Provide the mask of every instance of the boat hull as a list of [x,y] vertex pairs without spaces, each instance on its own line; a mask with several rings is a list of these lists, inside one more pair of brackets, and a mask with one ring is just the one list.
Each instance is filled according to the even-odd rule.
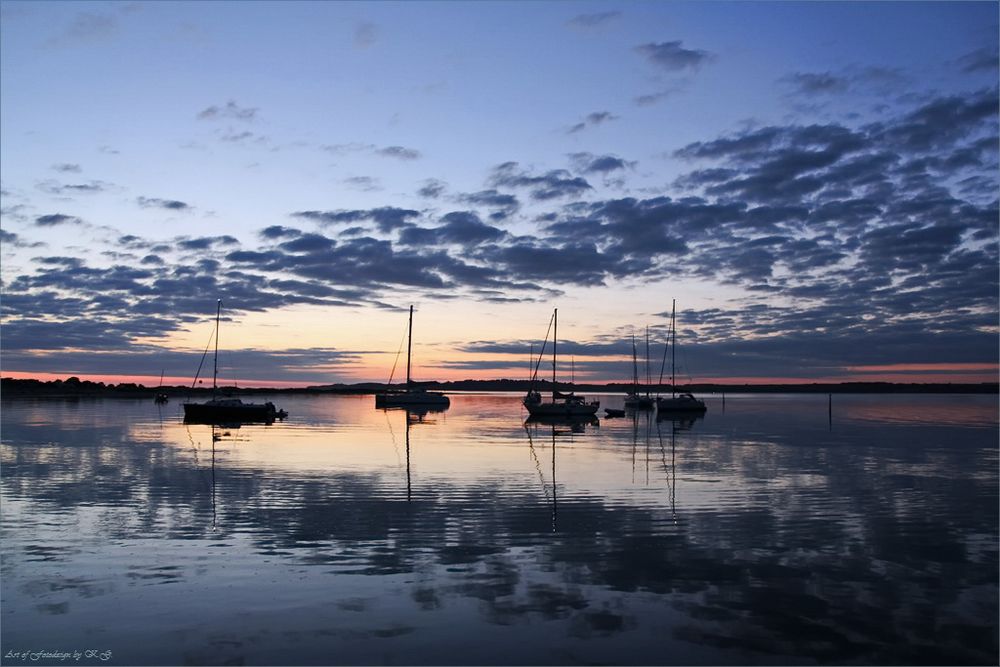
[[234,402],[216,402],[211,401],[204,403],[184,403],[184,422],[189,423],[216,424],[239,423],[272,423],[281,416],[272,403],[261,404]]
[[580,403],[550,403],[525,403],[525,406],[531,416],[536,417],[587,417],[595,415],[599,407],[597,403],[586,404]]
[[656,401],[658,412],[673,413],[686,413],[690,414],[707,412],[707,408],[704,402],[697,399],[679,398],[661,398]]
[[630,395],[625,398],[624,403],[625,407],[633,409],[644,410],[652,409],[655,405],[653,397],[641,397]]
[[434,407],[445,408],[450,406],[450,399],[443,394],[432,392],[400,392],[396,393],[383,393],[375,395],[375,408],[388,408],[392,407],[409,408],[430,408]]

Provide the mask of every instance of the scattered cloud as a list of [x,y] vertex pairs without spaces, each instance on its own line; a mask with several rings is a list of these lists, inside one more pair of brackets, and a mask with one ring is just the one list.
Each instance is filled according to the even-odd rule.
[[223,106],[212,105],[199,112],[196,117],[201,120],[222,120],[253,121],[256,117],[259,108],[241,107],[234,101],[230,100]]
[[143,208],[160,208],[175,211],[187,211],[193,209],[190,205],[182,201],[176,200],[170,200],[155,198],[149,198],[141,196],[136,198],[137,204]]
[[837,94],[846,92],[850,86],[847,78],[826,72],[822,73],[809,73],[797,72],[784,77],[783,81],[789,84],[799,93],[807,95]]
[[47,214],[35,218],[35,225],[43,227],[50,227],[68,224],[82,224],[83,221],[77,217],[58,213],[53,214]]
[[421,158],[421,153],[417,150],[399,146],[389,146],[386,147],[375,149],[375,153],[382,156],[397,158],[403,160],[415,160]]
[[622,13],[619,11],[607,11],[605,12],[582,14],[573,17],[567,23],[568,26],[579,29],[591,29],[605,26],[615,21],[621,17]]
[[74,195],[95,194],[107,191],[112,188],[110,184],[100,181],[93,180],[87,183],[69,184],[65,184],[50,180],[46,180],[37,184],[38,189],[49,194],[61,196]]
[[570,158],[576,171],[585,174],[600,174],[605,175],[615,171],[622,170],[631,169],[636,166],[636,162],[632,161],[627,161],[619,157],[612,155],[606,155],[596,156],[590,153],[585,152],[571,153]]
[[996,48],[991,48],[983,47],[967,54],[960,58],[957,63],[963,73],[988,72],[995,72],[1000,66],[1000,57]]
[[382,186],[377,178],[366,176],[351,176],[343,179],[341,182],[354,189],[367,192],[382,191]]
[[652,64],[668,72],[674,72],[688,70],[697,70],[703,65],[713,60],[715,56],[707,51],[695,49],[685,49],[682,45],[682,41],[674,41],[658,43],[649,43],[637,46],[635,50]]
[[[685,312],[680,323],[705,374],[766,373],[768,365],[800,369],[804,377],[821,366],[873,364],[883,359],[926,361],[927,349],[948,351],[942,362],[967,363],[996,360],[996,295],[1000,284],[998,248],[998,89],[988,88],[961,95],[937,95],[870,123],[780,124],[748,127],[684,145],[672,153],[682,173],[657,196],[611,196],[594,188],[587,178],[629,177],[636,164],[612,153],[570,153],[570,169],[540,170],[511,160],[492,168],[481,190],[448,193],[442,181],[426,180],[420,195],[455,205],[442,214],[388,205],[364,209],[301,209],[289,215],[306,229],[276,224],[262,228],[249,244],[230,236],[152,239],[120,234],[104,258],[39,257],[4,283],[4,349],[65,349],[93,345],[95,350],[116,350],[139,338],[163,336],[207,315],[203,293],[224,294],[246,312],[290,305],[384,305],[389,296],[412,288],[432,296],[490,301],[529,300],[573,287],[645,284],[668,280],[706,280],[733,287],[745,296],[737,303]],[[78,217],[58,212],[23,220],[29,232],[0,235],[4,245],[27,244],[31,229],[82,223]],[[185,211],[186,202],[138,197],[138,205]],[[88,323],[67,337],[59,330],[69,321]],[[511,226],[508,220],[526,209],[530,214]],[[595,363],[609,352],[595,343]],[[361,177],[353,185],[372,185],[374,180]]]
[[573,134],[579,132],[590,127],[595,127],[604,123],[619,119],[618,117],[607,111],[589,113],[583,120],[570,127],[566,133]]
[[426,179],[424,185],[416,192],[419,196],[430,199],[436,199],[442,196],[447,188],[447,184],[437,179]]
[[51,168],[56,171],[64,173],[81,173],[82,170],[80,164],[70,163],[59,163],[57,164],[53,164]]
[[551,170],[542,175],[534,175],[522,169],[517,162],[506,162],[494,168],[490,181],[494,186],[513,188],[524,188],[529,189],[531,198],[537,201],[541,201],[579,195],[587,191],[592,190],[592,186],[582,177],[576,177],[564,170]]

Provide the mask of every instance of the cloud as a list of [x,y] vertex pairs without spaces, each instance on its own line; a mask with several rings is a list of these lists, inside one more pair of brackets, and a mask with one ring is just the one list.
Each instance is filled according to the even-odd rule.
[[508,162],[494,167],[490,181],[493,185],[501,187],[518,188],[525,188],[530,190],[530,196],[537,201],[542,201],[579,195],[587,191],[592,190],[592,186],[584,179],[580,177],[575,177],[565,170],[552,170],[540,176],[532,175],[519,167],[517,162]]
[[253,121],[256,117],[259,108],[241,107],[234,101],[230,100],[223,106],[212,105],[199,112],[196,117],[201,120],[220,120]]
[[960,58],[957,62],[960,67],[962,72],[966,73],[985,72],[995,72],[1000,66],[1000,57],[996,48],[983,47],[967,54]]
[[38,189],[49,194],[63,196],[68,195],[91,194],[97,194],[111,189],[111,185],[100,181],[90,181],[89,183],[71,184],[64,184],[51,180],[46,180],[37,184]]
[[137,204],[143,208],[160,208],[175,211],[187,211],[193,209],[190,205],[182,201],[176,200],[168,200],[156,198],[149,198],[140,196],[136,198]]
[[569,154],[576,170],[585,174],[607,174],[616,171],[630,169],[635,167],[636,163],[627,161],[614,155],[608,155],[596,156],[590,153],[582,152]]
[[648,43],[635,47],[636,52],[645,57],[649,62],[666,71],[673,72],[688,70],[697,70],[703,65],[713,60],[715,56],[706,51],[694,49],[686,49],[682,47],[682,41],[674,41],[658,43]]
[[397,158],[403,160],[415,160],[421,158],[421,153],[414,149],[407,148],[400,146],[390,146],[382,148],[376,149],[375,153],[382,156]]
[[341,182],[354,189],[367,192],[372,192],[381,190],[382,186],[377,178],[366,176],[351,176],[343,179]]
[[508,235],[505,231],[483,223],[475,212],[467,211],[454,211],[442,216],[443,225],[435,228],[408,227],[402,230],[399,239],[400,244],[415,246],[455,244],[468,247],[488,243],[495,243]]
[[80,165],[75,163],[56,163],[58,164],[53,164],[51,168],[56,171],[64,173],[80,173],[82,170]]
[[607,111],[589,113],[582,121],[570,127],[566,132],[570,134],[579,132],[589,127],[594,127],[613,120],[617,120],[619,118]]
[[5,245],[9,247],[22,248],[43,247],[45,244],[38,242],[28,242],[23,240],[21,236],[15,233],[0,229],[0,246]]
[[417,192],[418,195],[425,198],[436,199],[443,195],[448,185],[442,181],[435,179],[427,179],[422,187]]
[[386,233],[409,226],[412,218],[419,217],[420,213],[415,210],[392,207],[380,207],[366,210],[347,210],[341,209],[329,211],[301,211],[292,213],[291,216],[313,221],[323,225],[336,224],[353,224],[366,221],[374,222],[379,230]]
[[615,21],[621,17],[622,13],[619,11],[607,11],[605,12],[582,14],[572,17],[567,23],[568,26],[579,29],[591,29],[605,26]]
[[[39,257],[4,283],[5,351],[8,321],[18,323],[14,340],[59,347],[57,323],[89,320],[76,343],[91,341],[112,347],[149,335],[165,335],[208,313],[204,294],[223,294],[243,311],[266,310],[291,304],[384,306],[391,297],[414,289],[431,298],[464,298],[495,302],[548,298],[566,289],[610,285],[621,288],[703,281],[730,286],[742,297],[715,310],[684,311],[684,335],[705,374],[773,373],[785,353],[791,371],[814,375],[849,361],[858,366],[896,354],[902,359],[928,358],[929,350],[944,362],[994,360],[998,272],[997,90],[987,89],[960,95],[938,95],[865,125],[788,123],[745,128],[689,143],[672,153],[681,174],[660,195],[611,197],[594,190],[587,176],[630,178],[634,164],[614,154],[570,153],[571,170],[536,171],[513,161],[493,167],[482,190],[446,195],[443,184],[433,180],[430,194],[457,206],[443,215],[390,205],[361,209],[301,209],[289,215],[308,229],[267,225],[246,245],[231,237],[152,239],[120,234],[102,258]],[[29,229],[81,222],[71,215],[55,213],[26,220]],[[530,213],[515,228],[497,226],[524,208]],[[29,239],[4,235],[0,241],[12,245]],[[936,343],[961,345],[961,349],[936,348]]]
[[791,74],[781,80],[790,84],[798,93],[812,96],[817,95],[842,93],[847,91],[849,87],[849,82],[847,78],[826,72],[820,73],[804,73],[800,72]]
[[59,213],[54,214],[49,214],[36,217],[35,222],[36,226],[49,227],[67,224],[82,224],[83,221],[80,218]]
[[489,189],[473,193],[461,194],[456,197],[459,202],[472,205],[493,209],[493,213],[489,216],[492,220],[499,221],[504,220],[515,214],[520,209],[520,203],[515,195],[500,192],[495,189]]

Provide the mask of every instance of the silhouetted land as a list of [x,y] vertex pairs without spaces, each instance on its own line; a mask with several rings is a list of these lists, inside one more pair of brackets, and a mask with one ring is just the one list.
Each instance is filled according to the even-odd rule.
[[[739,393],[959,393],[992,394],[1000,393],[1000,383],[965,384],[939,383],[921,383],[852,382],[832,384],[704,384],[678,385],[677,389],[704,394]],[[28,379],[0,378],[0,397],[115,397],[140,399],[151,398],[158,391],[175,398],[204,397],[213,394],[210,388],[194,388],[179,386],[149,387],[134,383],[107,384],[70,377],[65,380],[43,381]],[[228,395],[278,394],[367,394],[386,389],[390,386],[382,383],[358,383],[325,385],[300,388],[257,388],[219,387],[219,392]],[[468,380],[452,382],[422,382],[418,386],[439,391],[526,392],[530,385],[528,380]],[[628,383],[586,384],[557,383],[560,390],[598,393],[625,392],[632,388]],[[670,392],[670,385],[651,386],[651,394]],[[551,391],[551,383],[546,381],[536,383],[535,388],[543,392]],[[390,385],[396,389],[404,385]]]

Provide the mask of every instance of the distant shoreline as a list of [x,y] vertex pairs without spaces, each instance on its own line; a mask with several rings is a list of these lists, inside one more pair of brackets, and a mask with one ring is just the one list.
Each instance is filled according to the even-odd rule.
[[[745,393],[862,394],[888,393],[901,394],[1000,394],[1000,383],[924,383],[846,382],[841,383],[785,384],[724,384],[702,383],[677,386],[677,390],[705,394]],[[35,397],[67,398],[90,397],[152,398],[156,393],[163,393],[170,397],[202,398],[213,394],[212,389],[177,386],[148,387],[134,383],[106,384],[69,377],[65,380],[44,381],[29,379],[0,378],[0,398]],[[296,388],[271,388],[263,387],[245,388],[229,386],[219,388],[217,392],[229,395],[282,394],[325,395],[329,394],[348,395],[370,394],[390,388],[401,389],[404,384],[388,385],[381,383],[357,383],[324,385]],[[421,382],[418,386],[425,389],[447,392],[526,392],[532,384],[528,380],[471,380],[444,382]],[[597,393],[626,393],[632,386],[626,383],[578,384],[559,382],[558,390]],[[660,394],[671,392],[668,384],[649,386],[649,393]],[[544,393],[552,390],[550,381],[535,382],[535,388]]]

